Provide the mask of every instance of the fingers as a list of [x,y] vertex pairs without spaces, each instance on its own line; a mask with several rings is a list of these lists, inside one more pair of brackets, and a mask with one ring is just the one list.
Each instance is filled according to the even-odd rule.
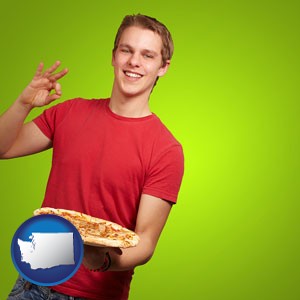
[[51,84],[51,88],[48,89],[50,90],[54,89],[56,91],[52,94],[49,94],[46,99],[45,102],[48,104],[55,100],[59,99],[61,96],[62,95],[61,86],[58,82],[54,82],[56,83]]
[[48,104],[55,100],[56,100],[60,98],[60,95],[54,94],[52,94],[48,96],[47,97],[45,101],[45,104]]
[[[60,83],[57,82],[57,80],[63,77],[68,71],[68,69],[66,68],[59,72],[55,74],[52,74],[58,67],[60,65],[60,61],[56,61],[51,67],[46,70],[42,76],[44,78],[40,78],[40,82],[45,81],[45,83],[49,92],[50,93],[52,89],[53,90],[55,91],[51,94],[49,94],[46,100],[48,104],[53,101],[56,100],[61,97],[62,93],[61,87]],[[37,73],[41,75],[42,73],[43,64],[41,63],[38,68]]]
[[53,73],[60,65],[61,63],[60,61],[56,61],[54,64],[45,71],[43,76],[45,77],[49,77],[49,75]]
[[44,64],[41,62],[38,66],[37,70],[36,71],[35,76],[38,77],[42,75],[43,67],[44,69]]
[[59,96],[61,96],[62,92],[61,89],[61,85],[57,82],[56,81],[53,85],[53,89],[54,89],[56,94]]
[[66,68],[59,72],[55,74],[52,73],[55,72],[60,65],[61,63],[60,61],[56,61],[53,65],[43,72],[44,65],[42,62],[39,64],[35,74],[35,78],[37,78],[42,77],[47,79],[52,82],[54,82],[59,79],[66,75],[68,73],[68,69]]
[[58,73],[51,75],[51,78],[50,76],[49,80],[54,81],[55,81],[61,78],[67,74],[68,73],[68,69],[66,68],[64,69]]

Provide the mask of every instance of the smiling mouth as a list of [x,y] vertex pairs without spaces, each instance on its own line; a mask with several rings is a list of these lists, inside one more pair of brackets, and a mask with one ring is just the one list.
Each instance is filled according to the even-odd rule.
[[142,75],[137,73],[126,71],[124,71],[124,73],[127,77],[134,78],[141,78],[142,76]]

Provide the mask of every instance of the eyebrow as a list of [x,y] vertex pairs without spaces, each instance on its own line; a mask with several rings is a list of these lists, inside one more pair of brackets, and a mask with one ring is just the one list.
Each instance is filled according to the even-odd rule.
[[[153,54],[154,56],[158,56],[160,54],[156,52],[156,51],[148,49],[144,48],[146,49],[142,49],[142,52],[145,52]],[[123,47],[127,48],[131,50],[134,50],[134,48],[128,44],[124,43],[121,44],[120,43],[118,47]]]

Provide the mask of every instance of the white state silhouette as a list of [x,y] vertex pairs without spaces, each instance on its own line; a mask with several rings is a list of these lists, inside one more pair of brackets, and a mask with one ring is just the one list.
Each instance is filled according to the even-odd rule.
[[32,235],[28,238],[32,241],[24,241],[18,238],[18,244],[20,248],[21,254],[21,261],[25,262],[30,264],[31,269],[35,270],[40,268],[43,269],[51,268],[56,266],[65,265],[75,265],[74,255],[73,234],[72,232],[56,233],[44,233],[32,232]]

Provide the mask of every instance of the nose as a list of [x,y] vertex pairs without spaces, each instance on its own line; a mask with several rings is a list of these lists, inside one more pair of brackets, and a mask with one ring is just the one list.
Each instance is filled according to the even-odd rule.
[[139,54],[137,53],[132,53],[132,54],[129,58],[128,63],[129,65],[135,67],[139,67],[141,63]]

